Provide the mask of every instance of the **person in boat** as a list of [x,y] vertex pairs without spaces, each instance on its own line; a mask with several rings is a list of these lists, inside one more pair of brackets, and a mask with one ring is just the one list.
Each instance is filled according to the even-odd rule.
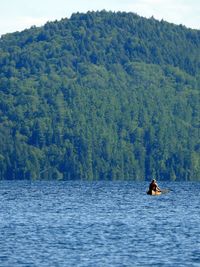
[[153,179],[150,184],[149,187],[149,189],[148,194],[152,195],[152,191],[157,192],[161,192],[161,189],[159,188],[157,183],[155,179]]

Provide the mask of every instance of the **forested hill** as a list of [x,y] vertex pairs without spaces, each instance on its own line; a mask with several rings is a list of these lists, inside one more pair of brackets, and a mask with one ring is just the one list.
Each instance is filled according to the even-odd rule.
[[148,180],[152,177],[165,180],[200,180],[200,31],[189,29],[152,18],[146,19],[132,13],[115,13],[102,11],[72,14],[71,18],[48,23],[40,28],[32,27],[31,29],[2,36],[0,40],[0,179],[73,179],[96,180],[106,179],[113,180]]

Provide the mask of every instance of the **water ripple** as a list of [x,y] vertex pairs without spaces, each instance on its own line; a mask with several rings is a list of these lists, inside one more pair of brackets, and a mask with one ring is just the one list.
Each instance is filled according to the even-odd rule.
[[196,183],[189,183],[190,191],[187,183],[181,184],[176,183],[170,184],[174,191],[164,195],[152,197],[145,194],[147,183],[119,182],[98,182],[94,183],[82,182],[0,182],[0,266],[5,267],[33,267],[44,267],[48,266],[63,267],[78,266],[82,267],[115,266],[160,266],[164,267],[183,266],[200,266],[200,230],[199,199],[198,195],[200,184]]

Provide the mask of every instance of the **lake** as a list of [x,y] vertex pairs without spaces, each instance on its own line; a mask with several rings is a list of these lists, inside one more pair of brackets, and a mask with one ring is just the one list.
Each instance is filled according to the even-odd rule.
[[177,266],[200,266],[200,213],[199,209],[200,201],[200,183],[185,182],[181,183],[169,183],[159,182],[160,187],[174,189],[170,193],[158,196],[150,196],[145,194],[149,183],[119,182],[84,182],[78,181],[56,182],[1,181],[0,186],[0,267],[7,267],[55,267],[68,267],[73,266],[77,267],[138,266],[142,267],[149,266]]

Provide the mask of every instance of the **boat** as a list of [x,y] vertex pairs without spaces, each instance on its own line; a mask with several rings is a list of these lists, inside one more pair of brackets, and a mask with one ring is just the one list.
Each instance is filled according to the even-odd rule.
[[168,189],[163,189],[160,191],[154,191],[152,190],[151,194],[150,191],[147,191],[147,194],[150,195],[159,195],[168,193],[171,191]]

